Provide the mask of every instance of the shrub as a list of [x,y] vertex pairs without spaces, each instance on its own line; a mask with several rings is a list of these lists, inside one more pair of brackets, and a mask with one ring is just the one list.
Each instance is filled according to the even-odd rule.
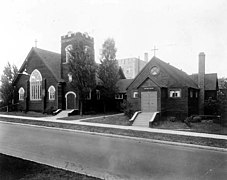
[[133,110],[132,105],[131,103],[126,100],[124,100],[122,104],[121,102],[121,108],[122,108],[124,113],[127,117],[131,118],[135,112],[135,110]]

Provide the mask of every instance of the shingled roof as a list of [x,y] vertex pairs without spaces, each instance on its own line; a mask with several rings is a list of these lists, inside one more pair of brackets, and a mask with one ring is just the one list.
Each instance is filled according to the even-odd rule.
[[61,55],[58,53],[53,52],[37,48],[33,48],[33,49],[37,54],[43,61],[45,65],[46,65],[56,78],[56,79],[60,81],[61,79],[60,80],[60,76],[61,68],[60,70],[61,66],[60,68],[61,62]]
[[126,89],[128,86],[133,80],[134,79],[120,79],[116,84],[117,88],[118,86],[119,93],[126,93]]
[[[163,87],[189,87],[193,88],[198,89],[198,85],[189,77],[189,75],[184,72],[185,71],[180,70],[173,66],[165,62],[154,56],[148,63],[140,72],[129,85],[127,88],[129,88],[130,85],[137,81],[137,79],[141,79],[140,76],[143,76],[143,79],[139,81],[145,80],[148,78],[152,79],[158,86]],[[168,78],[158,80],[150,75],[150,68],[153,66],[158,66],[162,72],[168,76]],[[136,83],[137,85],[135,86],[139,86],[141,84]]]
[[153,57],[151,61],[153,60],[154,61],[169,74],[169,76],[175,80],[176,81],[167,81],[167,83],[165,85],[168,87],[172,86],[176,86],[180,87],[181,86],[185,86],[194,88],[198,88],[197,84],[193,81],[192,80],[188,74],[181,70],[163,61],[156,57]]
[[[218,84],[218,82],[217,73],[211,73],[209,74],[205,74],[205,90],[217,90]],[[198,74],[194,74],[190,75],[190,77],[194,82],[198,84]]]

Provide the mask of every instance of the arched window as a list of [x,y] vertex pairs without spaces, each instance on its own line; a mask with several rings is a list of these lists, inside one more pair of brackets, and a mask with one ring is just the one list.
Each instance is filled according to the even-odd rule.
[[66,62],[67,64],[72,56],[71,53],[72,49],[73,51],[73,46],[71,44],[67,46],[66,46],[65,50],[66,56]]
[[48,90],[49,96],[49,100],[55,100],[55,88],[52,84],[52,86],[50,86]]
[[33,100],[41,100],[42,84],[42,77],[40,72],[36,69],[32,72],[32,73],[30,77],[30,99]]
[[21,87],[18,92],[19,94],[19,100],[22,101],[24,100],[24,95],[25,91],[23,87]]

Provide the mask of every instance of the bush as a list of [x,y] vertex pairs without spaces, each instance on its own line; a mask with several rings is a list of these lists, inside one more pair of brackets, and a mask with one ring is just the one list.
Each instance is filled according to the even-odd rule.
[[48,114],[49,115],[53,115],[54,109],[54,107],[52,106],[50,107],[46,110],[47,115]]
[[134,109],[133,111],[132,104],[126,100],[124,100],[122,104],[121,102],[121,108],[122,108],[124,113],[127,117],[131,118],[136,111]]
[[221,105],[219,101],[218,100],[214,100],[210,98],[205,102],[204,107],[204,113],[207,115],[218,115],[220,112]]

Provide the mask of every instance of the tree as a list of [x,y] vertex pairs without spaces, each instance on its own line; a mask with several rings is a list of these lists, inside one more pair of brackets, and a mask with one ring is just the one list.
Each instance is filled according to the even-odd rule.
[[69,71],[71,72],[72,78],[71,85],[77,90],[79,94],[80,110],[80,115],[83,115],[83,105],[86,98],[89,93],[93,90],[96,85],[95,77],[96,73],[96,63],[95,65],[92,49],[85,45],[83,41],[80,41],[73,44],[73,49],[71,50],[71,54],[69,62]]
[[12,103],[14,91],[13,93],[13,86],[12,84],[15,77],[18,73],[18,70],[16,66],[14,65],[12,65],[8,62],[3,71],[3,74],[1,76],[1,82],[0,93],[3,101],[3,105],[10,105]]
[[117,50],[115,46],[115,42],[114,39],[110,38],[108,38],[104,43],[102,47],[101,60],[100,58],[101,63],[99,67],[98,76],[102,81],[103,83],[103,87],[101,91],[101,94],[104,100],[104,113],[106,110],[106,106],[107,102],[110,102],[111,103],[114,98],[115,95],[118,90],[116,86],[116,84],[119,79],[119,69],[118,64],[116,58],[116,52]]

